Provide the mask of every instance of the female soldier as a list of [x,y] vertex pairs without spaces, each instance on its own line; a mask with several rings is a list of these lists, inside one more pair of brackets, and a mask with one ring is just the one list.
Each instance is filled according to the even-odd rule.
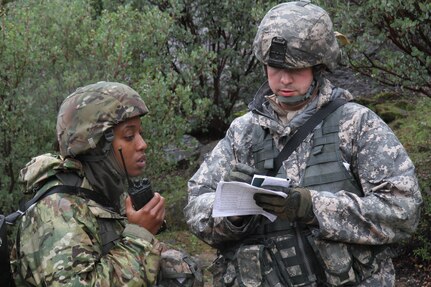
[[126,192],[128,187],[127,177],[141,176],[146,164],[146,143],[143,138],[140,118],[148,112],[146,105],[137,92],[124,84],[109,82],[99,82],[78,89],[64,100],[59,111],[57,121],[57,136],[61,156],[46,154],[33,158],[21,172],[20,177],[25,184],[27,192],[44,193],[56,186],[61,186],[60,191],[46,196],[30,208],[22,218],[13,266],[16,286],[154,286],[159,269],[162,246],[154,237],[161,226],[165,216],[165,199],[157,193],[143,208],[135,210]]

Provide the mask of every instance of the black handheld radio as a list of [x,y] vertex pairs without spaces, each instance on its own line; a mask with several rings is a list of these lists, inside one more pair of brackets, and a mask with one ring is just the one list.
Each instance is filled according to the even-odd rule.
[[128,193],[131,198],[133,206],[135,210],[139,210],[141,208],[153,198],[154,194],[152,190],[150,182],[147,178],[143,178],[134,180],[131,180],[128,175],[128,172],[126,167],[124,158],[122,152],[121,146],[118,150],[120,154],[128,183]]

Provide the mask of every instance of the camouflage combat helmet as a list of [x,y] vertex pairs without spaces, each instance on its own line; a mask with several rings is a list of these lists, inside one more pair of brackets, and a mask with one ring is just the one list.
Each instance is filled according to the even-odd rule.
[[60,108],[57,119],[57,137],[60,150],[60,154],[64,157],[74,157],[81,154],[84,154],[91,149],[95,148],[105,131],[119,123],[133,117],[145,115],[148,111],[144,102],[136,91],[124,84],[112,82],[100,82],[79,88],[65,99]]
[[280,4],[270,9],[261,22],[256,35],[253,45],[254,53],[258,60],[264,64],[275,67],[291,69],[311,67],[322,64],[331,71],[335,68],[340,57],[340,50],[333,29],[331,20],[327,12],[321,8],[312,4],[308,1],[302,0],[303,1],[288,2]]

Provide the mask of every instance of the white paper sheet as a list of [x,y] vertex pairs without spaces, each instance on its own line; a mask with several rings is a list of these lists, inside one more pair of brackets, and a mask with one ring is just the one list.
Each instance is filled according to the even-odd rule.
[[[261,214],[267,217],[269,220],[274,221],[277,216],[265,211],[254,202],[253,195],[256,193],[264,193],[277,195],[284,198],[288,195],[283,192],[264,189],[242,182],[229,182],[219,181],[216,191],[216,195],[212,215],[214,217],[236,216]],[[277,179],[266,177],[262,182],[266,185],[276,185],[278,186],[283,185],[288,187],[289,182],[285,179]],[[259,184],[256,181],[255,184]]]

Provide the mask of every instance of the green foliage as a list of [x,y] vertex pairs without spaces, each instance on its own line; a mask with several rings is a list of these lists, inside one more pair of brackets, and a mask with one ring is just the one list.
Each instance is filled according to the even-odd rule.
[[400,140],[406,148],[416,167],[416,172],[418,176],[424,202],[422,209],[422,217],[417,231],[413,239],[406,244],[413,249],[414,254],[424,260],[431,260],[431,246],[429,239],[431,236],[431,117],[427,116],[431,113],[431,98],[422,98],[414,103],[414,110],[409,112],[409,116],[398,120],[398,127],[395,131]]
[[194,130],[210,129],[212,134],[223,135],[233,116],[233,108],[237,102],[246,98],[249,99],[263,80],[261,70],[256,68],[258,64],[252,54],[252,43],[259,21],[270,7],[274,5],[276,1],[239,1],[177,0],[173,1],[147,1],[151,3],[156,3],[160,10],[168,12],[176,22],[172,28],[168,51],[170,56],[172,69],[177,75],[179,84],[190,87],[192,109],[202,109],[201,105],[203,100],[212,107],[207,109],[205,121],[192,120]]
[[409,153],[419,170],[421,178],[425,179],[431,185],[431,117],[427,116],[431,113],[431,100],[428,98],[421,98],[414,102],[414,110],[409,112],[409,116],[399,120],[399,127],[396,131],[397,135]]
[[[55,151],[55,125],[57,110],[63,99],[79,86],[102,80],[117,81],[128,84],[140,93],[150,108],[150,113],[143,120],[145,138],[149,145],[148,156],[148,177],[154,178],[160,191],[171,191],[168,199],[181,207],[184,203],[184,194],[187,178],[181,178],[172,172],[173,167],[165,160],[163,149],[167,144],[176,143],[187,132],[198,132],[204,128],[217,136],[222,135],[233,117],[237,115],[235,107],[238,102],[249,100],[263,80],[263,74],[252,53],[252,43],[260,18],[278,1],[147,0],[73,0],[0,1],[0,96],[0,211],[5,212],[16,204],[19,197],[17,180],[19,171],[30,158],[43,152]],[[353,43],[345,47],[349,61],[353,68],[386,84],[430,95],[430,71],[431,63],[430,40],[431,5],[428,1],[398,0],[375,1],[356,0],[344,1],[314,1],[323,4],[334,17],[336,30],[346,34]],[[429,192],[431,169],[430,136],[429,101],[425,100],[416,105],[416,114],[405,105],[385,110],[396,122],[397,133],[416,165],[422,189]],[[430,247],[426,242],[430,232],[430,198],[425,191],[424,215],[416,239],[418,256],[429,259]],[[403,110],[408,110],[408,116],[404,116]]]
[[140,93],[150,108],[150,114],[144,118],[144,127],[150,147],[149,158],[151,164],[149,172],[159,171],[159,166],[163,166],[162,146],[173,142],[189,129],[187,119],[181,116],[185,113],[200,120],[206,104],[203,100],[197,101],[204,109],[195,109],[190,99],[190,87],[178,83],[177,75],[171,71],[171,63],[165,52],[172,23],[170,16],[156,8],[148,6],[139,11],[129,5],[117,7],[115,11],[101,10],[99,14],[93,8],[94,1],[79,0],[66,2],[59,0],[50,1],[15,1],[2,8],[0,38],[0,106],[2,120],[0,124],[0,206],[13,208],[19,195],[17,186],[18,172],[30,158],[44,152],[54,152],[56,114],[63,99],[77,87],[102,80],[117,81],[128,84]]
[[171,231],[168,225],[168,231],[163,232],[157,236],[159,240],[172,245],[176,247],[181,249],[186,250],[192,255],[199,255],[203,253],[211,254],[215,255],[216,251],[208,245],[207,245],[194,235],[190,233],[185,231],[181,231],[177,230]]
[[[424,261],[431,262],[431,244],[430,240],[431,234],[431,195],[425,192],[424,197],[424,202],[423,213],[421,221],[419,225],[418,230],[415,235],[413,243],[414,243],[413,253],[418,257]],[[409,245],[413,242],[409,242],[408,245]]]
[[354,0],[350,1],[333,1],[322,0],[316,1],[328,9],[333,16],[336,30],[347,35],[352,44],[345,47],[350,64],[354,69],[362,74],[369,76],[387,85],[424,94],[431,98],[431,2],[410,0],[402,1],[393,0],[379,1]]
[[[259,21],[267,10],[274,5],[277,1],[242,1],[174,0],[164,0],[148,1],[132,0],[119,2],[110,0],[93,0],[92,4],[96,11],[116,11],[125,3],[141,11],[149,6],[155,7],[170,17],[174,22],[169,31],[169,40],[163,52],[164,56],[161,62],[155,63],[153,69],[159,69],[161,76],[171,80],[172,85],[167,87],[173,91],[179,86],[183,86],[188,88],[190,92],[190,100],[187,105],[195,111],[200,110],[205,117],[194,116],[185,110],[179,110],[181,116],[188,119],[193,132],[200,133],[203,129],[211,130],[212,134],[219,137],[223,135],[234,116],[234,107],[237,102],[245,99],[249,100],[263,80],[263,74],[261,70],[256,68],[258,64],[254,58],[252,50],[252,43]],[[149,31],[155,31],[153,27],[149,27]],[[169,65],[169,69],[165,65]]]
[[159,173],[159,177],[153,177],[152,179],[155,187],[154,190],[160,193],[165,199],[167,212],[165,218],[168,223],[170,231],[179,231],[188,229],[183,214],[183,209],[187,202],[187,197],[183,195],[185,195],[184,191],[187,190],[187,178],[183,175],[185,174],[177,175],[171,173],[171,174],[163,176]]

